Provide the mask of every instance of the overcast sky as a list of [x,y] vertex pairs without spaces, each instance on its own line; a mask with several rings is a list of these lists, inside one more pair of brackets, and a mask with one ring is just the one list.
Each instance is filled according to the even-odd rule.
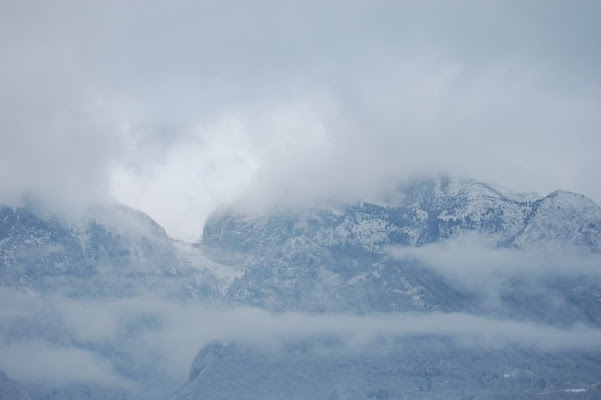
[[441,172],[485,180],[517,190],[546,192],[559,188],[580,192],[601,203],[601,156],[601,1],[586,1],[416,1],[122,1],[0,0],[0,202],[16,202],[26,193],[68,209],[100,201],[117,200],[147,212],[175,236],[191,238],[200,235],[204,219],[216,205],[242,199],[263,204],[309,201],[326,197],[357,199],[370,197],[411,176]]

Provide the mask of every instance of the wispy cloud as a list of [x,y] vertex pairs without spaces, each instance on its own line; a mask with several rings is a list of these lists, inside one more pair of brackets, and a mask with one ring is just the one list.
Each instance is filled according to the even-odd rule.
[[588,276],[596,278],[601,277],[601,272],[598,267],[601,261],[599,255],[591,254],[571,254],[565,251],[527,251],[516,249],[498,247],[490,238],[477,234],[467,234],[460,237],[430,244],[420,247],[392,247],[388,250],[392,256],[401,259],[413,259],[417,260],[427,267],[434,269],[445,277],[462,285],[476,287],[481,285],[514,277],[525,277],[532,278],[566,276]]

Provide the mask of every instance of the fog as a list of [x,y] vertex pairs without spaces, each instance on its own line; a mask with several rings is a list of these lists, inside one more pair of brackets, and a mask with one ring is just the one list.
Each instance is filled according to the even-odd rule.
[[[468,234],[461,237],[445,240],[420,247],[391,247],[388,252],[393,258],[403,261],[417,262],[421,267],[434,271],[453,287],[463,292],[476,295],[486,308],[500,310],[504,308],[502,297],[512,292],[515,282],[522,282],[525,286],[517,290],[527,295],[547,298],[546,313],[553,314],[552,308],[562,305],[566,306],[565,294],[556,293],[558,282],[587,282],[593,285],[601,279],[601,258],[599,254],[584,252],[576,254],[568,249],[525,250],[502,247],[498,247],[496,243],[483,235],[475,234]],[[532,299],[523,301],[532,302]]]
[[[4,306],[0,318],[0,367],[20,382],[57,385],[75,383],[123,387],[132,390],[139,389],[134,382],[120,374],[125,365],[132,371],[160,374],[161,379],[183,382],[196,352],[203,346],[216,341],[244,343],[267,350],[277,350],[283,345],[319,337],[338,339],[342,344],[341,351],[360,353],[373,351],[372,345],[404,337],[433,336],[449,339],[461,346],[474,349],[501,349],[505,346],[514,345],[549,351],[599,351],[601,344],[601,330],[583,325],[560,328],[529,322],[523,322],[458,313],[402,313],[363,315],[347,314],[308,314],[295,312],[275,313],[248,307],[222,307],[197,304],[181,304],[149,295],[132,298],[97,300],[75,299],[56,296],[37,298],[4,289],[0,292]],[[11,335],[10,331],[29,325],[28,334]]]
[[[0,205],[31,204],[74,221],[95,218],[117,238],[143,247],[166,238],[148,219],[124,209],[104,208],[107,203],[120,202],[145,212],[163,226],[171,237],[197,241],[210,212],[227,204],[261,210],[284,206],[309,207],[321,202],[379,201],[404,182],[427,174],[474,178],[517,191],[547,193],[557,189],[579,192],[601,204],[601,156],[601,1],[503,0],[315,1],[167,0],[22,0],[0,2]],[[380,314],[272,312],[257,308],[186,302],[163,298],[98,262],[98,279],[115,279],[131,297],[75,298],[58,293],[38,295],[25,279],[0,284],[0,368],[21,384],[52,388],[73,385],[119,388],[136,393],[164,393],[185,381],[197,350],[212,342],[237,342],[271,351],[317,337],[336,339],[345,353],[368,353],[401,339],[435,337],[469,350],[521,347],[553,353],[598,354],[601,349],[601,329],[592,324],[560,324],[568,320],[598,321],[587,315],[596,299],[584,299],[577,315],[558,322],[544,313],[573,310],[559,300],[536,316],[548,323],[534,322],[526,303],[523,315],[505,314],[499,294],[508,280],[523,279],[535,289],[545,279],[579,279],[595,288],[601,275],[599,255],[574,255],[563,252],[531,253],[499,248],[479,236],[467,236],[417,248],[391,248],[384,266],[407,260],[442,277],[441,283],[484,302],[482,313],[428,311]],[[168,268],[146,276],[147,271],[132,265],[128,272],[142,276],[151,287]],[[66,290],[77,281],[56,270],[56,280],[41,280]],[[538,300],[545,306],[560,296],[550,290]]]
[[485,235],[476,233],[468,233],[460,237],[445,240],[418,247],[391,247],[388,252],[394,257],[400,259],[414,259],[442,274],[445,277],[459,283],[476,287],[484,285],[487,289],[486,284],[492,281],[506,279],[512,277],[519,277],[531,279],[543,276],[587,276],[597,278],[601,277],[601,258],[598,254],[587,252],[577,253],[572,249],[557,249],[531,250],[527,251],[520,249],[502,247]]
[[118,375],[111,364],[110,360],[92,352],[75,347],[62,346],[37,340],[24,341],[0,347],[3,356],[2,365],[3,369],[7,371],[11,377],[21,382],[47,385],[51,387],[58,387],[71,384],[101,385],[111,387],[123,387],[130,390],[138,389],[138,384]]
[[68,212],[106,201],[117,200],[148,212],[175,237],[198,238],[207,215],[217,206],[229,202],[247,202],[253,205],[302,204],[325,198],[360,200],[373,197],[415,175],[441,172],[489,181],[517,190],[545,193],[558,188],[581,192],[601,202],[601,189],[594,183],[601,166],[597,150],[601,145],[600,25],[601,5],[595,1],[564,2],[556,1],[408,1],[396,2],[264,1],[257,5],[239,1],[159,1],[98,2],[26,0],[0,3],[0,203],[17,203],[33,197]]
[[[351,355],[373,355],[382,350],[393,349],[402,339],[431,338],[443,340],[447,348],[455,346],[470,351],[493,351],[519,347],[556,354],[596,353],[601,350],[601,329],[591,323],[557,324],[537,322],[519,315],[498,313],[502,308],[498,295],[504,283],[513,278],[524,280],[535,287],[544,279],[570,279],[578,277],[595,283],[600,279],[599,255],[544,254],[496,247],[478,234],[466,236],[416,248],[390,248],[390,255],[400,260],[413,260],[441,275],[444,281],[464,293],[482,294],[488,309],[479,313],[427,311],[361,314],[340,312],[334,313],[272,312],[254,307],[219,305],[207,301],[188,303],[164,298],[149,292],[142,283],[127,290],[133,297],[73,298],[58,293],[41,295],[5,288],[0,289],[0,369],[21,383],[55,387],[78,384],[125,389],[129,392],[144,393],[140,382],[153,382],[161,392],[184,382],[196,353],[204,346],[214,342],[237,343],[275,353],[287,345],[323,338],[335,341],[336,345],[329,350]],[[562,299],[552,300],[558,294],[549,292],[544,307],[562,303]]]

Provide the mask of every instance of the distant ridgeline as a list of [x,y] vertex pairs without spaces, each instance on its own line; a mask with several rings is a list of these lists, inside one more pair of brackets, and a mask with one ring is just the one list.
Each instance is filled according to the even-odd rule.
[[[601,344],[587,349],[549,342],[548,347],[516,341],[467,343],[445,334],[384,334],[354,347],[335,334],[295,335],[271,350],[245,342],[215,342],[200,349],[187,380],[165,375],[161,357],[133,357],[140,335],[166,328],[161,318],[141,314],[140,324],[121,331],[118,341],[78,337],[58,309],[39,319],[10,310],[12,298],[110,301],[150,295],[178,305],[205,307],[254,307],[281,315],[291,312],[309,315],[385,315],[402,319],[403,313],[468,315],[487,320],[513,321],[520,327],[543,327],[572,335],[601,329],[601,208],[583,195],[558,191],[545,196],[513,194],[480,182],[438,178],[421,180],[400,188],[392,200],[378,204],[360,203],[252,215],[232,208],[215,211],[206,222],[201,239],[192,245],[172,240],[151,217],[122,205],[93,209],[75,224],[27,208],[0,207],[0,287],[4,306],[0,306],[0,353],[13,354],[26,339],[85,352],[103,358],[123,381],[33,384],[13,375],[15,362],[0,359],[0,365],[16,383],[0,374],[0,399],[47,399],[88,398],[152,398],[191,399],[483,399],[586,399],[601,398]],[[471,268],[461,272],[449,259],[445,270],[445,252],[463,238],[461,251]],[[421,258],[433,246],[442,251],[442,259]],[[485,256],[471,257],[473,236]],[[492,260],[499,265],[490,267],[488,253],[505,257]],[[519,260],[520,267],[502,264]]]

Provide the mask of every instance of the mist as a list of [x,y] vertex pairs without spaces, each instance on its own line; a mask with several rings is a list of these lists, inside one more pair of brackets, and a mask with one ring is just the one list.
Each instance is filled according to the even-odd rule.
[[520,191],[548,192],[558,188],[581,192],[601,202],[601,191],[594,183],[599,168],[601,88],[599,47],[601,7],[594,0],[568,4],[559,1],[487,2],[458,1],[348,2],[262,2],[251,6],[244,2],[130,1],[125,8],[117,2],[27,1],[0,4],[0,138],[0,202],[17,203],[32,197],[69,212],[107,201],[122,202],[148,212],[175,237],[198,238],[207,215],[220,204],[241,202],[260,207],[282,204],[302,205],[323,199],[360,200],[373,197],[416,175],[443,173],[489,181]]
[[418,261],[440,273],[447,278],[470,285],[479,286],[495,279],[505,279],[517,276],[530,279],[545,276],[586,276],[594,278],[601,278],[601,258],[598,254],[585,252],[579,253],[565,249],[524,250],[515,248],[500,247],[497,243],[485,235],[476,233],[472,233],[418,247],[408,247],[394,246],[389,248],[389,254],[398,259],[413,259]]
[[418,247],[391,247],[388,253],[396,260],[413,262],[438,274],[455,289],[476,295],[487,309],[500,311],[505,308],[503,297],[512,292],[516,286],[523,285],[520,290],[538,299],[531,298],[523,301],[533,302],[545,298],[544,303],[548,313],[566,312],[565,308],[569,309],[569,295],[560,290],[561,282],[579,282],[580,286],[588,284],[595,286],[601,276],[601,258],[599,254],[582,252],[578,254],[565,249],[524,250],[512,248],[500,247],[493,241],[483,235],[474,233]]
[[[400,337],[438,337],[450,340],[461,347],[476,349],[502,349],[506,346],[522,346],[551,352],[572,351],[599,351],[601,341],[601,330],[581,324],[561,328],[538,323],[458,313],[395,313],[364,315],[344,313],[309,314],[297,312],[274,313],[257,308],[213,306],[205,304],[183,304],[147,295],[131,298],[96,300],[53,296],[38,298],[4,289],[0,293],[4,305],[0,318],[0,368],[21,382],[32,384],[83,384],[125,388],[132,391],[140,389],[134,378],[129,379],[119,373],[125,364],[132,371],[147,371],[166,381],[183,382],[198,349],[213,342],[235,342],[268,351],[277,351],[286,345],[323,337],[339,341],[341,351],[351,354],[369,354],[375,351],[373,344],[392,343]],[[42,326],[43,336],[14,336],[10,332],[24,326]],[[65,343],[60,337],[71,337]],[[52,331],[63,332],[57,337]]]
[[[160,398],[185,382],[197,351],[212,343],[237,343],[271,353],[312,340],[333,340],[332,350],[359,357],[421,339],[437,341],[466,352],[499,351],[503,358],[515,349],[565,356],[561,369],[549,361],[549,384],[563,389],[566,380],[555,379],[572,360],[592,354],[589,365],[597,365],[601,344],[598,305],[601,274],[597,240],[569,252],[556,246],[564,236],[551,237],[545,252],[503,248],[480,235],[471,234],[418,247],[391,247],[380,253],[387,239],[410,236],[400,229],[392,231],[375,215],[349,214],[340,226],[314,218],[240,223],[230,243],[217,225],[214,241],[200,241],[204,223],[214,210],[233,210],[235,216],[332,204],[331,221],[351,202],[391,203],[402,185],[419,177],[442,176],[473,179],[518,192],[548,193],[560,189],[581,193],[601,204],[601,133],[601,3],[597,1],[355,0],[344,1],[142,0],[22,0],[0,2],[0,209],[5,211],[0,240],[0,371],[33,391],[107,388],[132,394],[134,398]],[[588,201],[568,233],[597,238],[598,220],[582,222],[598,211]],[[352,227],[339,234],[349,241],[319,241],[348,222]],[[261,240],[239,244],[237,238],[257,233]],[[241,252],[220,258],[221,244]],[[245,248],[256,243],[270,247],[266,254]],[[268,309],[357,311],[272,312]],[[30,206],[13,212],[4,206]],[[381,313],[369,310],[416,310]],[[522,358],[537,364],[537,355]],[[534,210],[527,202],[521,214]]]

